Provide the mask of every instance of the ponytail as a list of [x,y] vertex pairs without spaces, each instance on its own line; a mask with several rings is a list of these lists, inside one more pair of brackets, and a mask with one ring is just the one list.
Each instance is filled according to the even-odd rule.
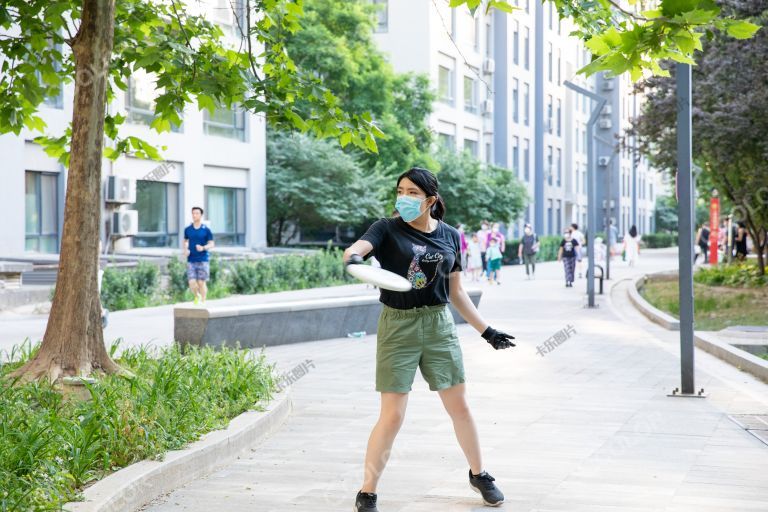
[[442,197],[437,193],[435,194],[436,202],[432,205],[431,210],[431,216],[438,220],[443,220],[446,212],[446,206],[444,201]]

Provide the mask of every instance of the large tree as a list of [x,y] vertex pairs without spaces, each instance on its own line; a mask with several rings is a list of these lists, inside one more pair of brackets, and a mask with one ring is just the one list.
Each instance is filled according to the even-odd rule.
[[[746,41],[735,40],[716,30],[710,40],[705,42],[698,64],[693,71],[693,127],[694,157],[702,170],[698,181],[700,194],[709,198],[713,187],[728,201],[724,213],[730,210],[738,220],[744,220],[757,251],[760,272],[765,273],[764,251],[766,246],[768,220],[768,97],[768,33],[761,29],[754,38]],[[674,174],[676,170],[675,105],[675,84],[673,78],[657,77],[638,84],[647,92],[647,101],[635,128],[640,135],[646,152],[651,155],[655,165]],[[762,24],[768,21],[768,0],[728,0],[722,4],[726,12],[742,17],[750,17]]]

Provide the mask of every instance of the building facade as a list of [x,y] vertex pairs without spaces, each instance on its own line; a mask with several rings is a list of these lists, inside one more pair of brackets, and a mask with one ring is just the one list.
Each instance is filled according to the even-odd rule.
[[622,234],[634,223],[642,233],[653,231],[653,205],[657,187],[656,173],[649,168],[647,160],[629,149],[619,150],[619,143],[640,107],[641,98],[633,95],[628,77],[611,78],[578,76],[577,71],[589,62],[590,55],[578,39],[567,35],[574,29],[567,20],[560,20],[551,3],[517,0],[513,14],[493,11],[487,15],[480,8],[473,17],[465,7],[450,9],[447,0],[374,0],[380,6],[377,44],[389,57],[396,71],[428,74],[439,96],[429,122],[442,146],[469,151],[483,161],[510,168],[528,189],[530,201],[522,219],[508,227],[512,236],[519,236],[524,222],[531,222],[539,234],[560,234],[572,221],[585,227],[587,216],[587,124],[593,108],[592,101],[564,86],[567,80],[605,96],[610,104],[595,130],[598,141],[596,155],[611,157],[607,165],[596,165],[599,205],[611,195],[612,209],[599,216],[598,230],[604,230],[604,218],[611,216]]
[[[120,137],[136,136],[162,149],[162,162],[123,156],[114,161],[103,159],[102,238],[104,245],[122,253],[170,253],[181,248],[184,227],[191,222],[191,207],[199,206],[205,209],[204,221],[213,229],[218,247],[262,248],[266,246],[265,119],[236,108],[218,110],[213,114],[190,105],[183,114],[183,123],[169,132],[159,134],[150,128],[157,93],[153,77],[137,72],[131,78],[126,92],[117,89],[116,99],[108,106],[108,112],[125,114],[126,121],[120,128]],[[4,158],[4,186],[0,188],[0,210],[3,214],[6,229],[0,230],[0,255],[8,257],[58,253],[61,241],[67,170],[32,140],[40,133],[23,130],[19,136],[11,134],[0,136],[0,153]],[[50,134],[62,134],[71,121],[74,84],[66,84],[58,97],[47,99],[40,112]],[[226,0],[212,0],[212,17],[236,38],[236,18]]]

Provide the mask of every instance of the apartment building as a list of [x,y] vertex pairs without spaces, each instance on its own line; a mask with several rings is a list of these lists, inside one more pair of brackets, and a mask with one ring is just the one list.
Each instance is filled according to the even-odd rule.
[[[157,94],[153,77],[136,72],[131,78],[126,92],[119,91],[108,108],[111,113],[119,112],[127,117],[119,135],[140,137],[158,147],[165,146],[162,163],[126,156],[113,161],[103,159],[102,240],[117,252],[133,254],[174,252],[181,246],[183,229],[191,220],[190,208],[198,205],[205,209],[205,221],[213,230],[219,247],[260,248],[266,246],[265,119],[238,109],[219,109],[213,114],[190,105],[184,113],[182,124],[168,133],[158,134],[149,128]],[[24,130],[18,136],[11,134],[0,136],[0,152],[3,156],[5,186],[0,187],[0,207],[6,227],[0,231],[0,255],[8,257],[58,253],[61,240],[67,170],[32,141],[39,133]],[[74,84],[67,84],[57,97],[47,99],[39,110],[51,134],[61,134],[71,122]],[[210,0],[203,6],[234,40],[238,37],[237,19],[228,0]]]

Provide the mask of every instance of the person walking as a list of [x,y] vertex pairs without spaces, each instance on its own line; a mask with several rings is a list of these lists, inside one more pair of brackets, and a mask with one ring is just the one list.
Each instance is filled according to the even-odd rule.
[[[700,248],[700,252],[703,256],[703,263],[705,264],[709,262],[709,256],[708,258],[709,248],[709,243],[710,231],[709,227],[707,223],[702,223],[697,233],[695,243]],[[693,262],[695,264],[698,258],[698,253],[695,252]]]
[[496,238],[489,238],[489,243],[487,251],[488,267],[488,279],[491,284],[495,283],[500,285],[499,277],[502,264],[502,253]]
[[572,287],[574,277],[575,263],[578,253],[579,244],[573,239],[570,231],[565,231],[563,235],[563,239],[560,244],[557,257],[558,261],[563,261],[565,275],[566,287]]
[[612,220],[609,220],[608,235],[608,258],[612,257],[616,252],[617,241],[618,237],[618,230]]
[[747,241],[748,234],[746,229],[746,225],[744,221],[738,221],[738,226],[737,233],[734,241],[735,253],[736,258],[741,261],[744,261],[747,257],[748,252]]
[[526,224],[524,228],[524,234],[518,247],[518,258],[524,262],[527,279],[535,279],[535,273],[536,255],[539,249],[539,241],[530,224]]
[[[573,238],[579,245],[582,250],[586,247],[585,242],[585,238],[584,234],[580,231],[577,223],[571,223],[571,233]],[[582,278],[582,255],[581,252],[576,261],[576,267],[578,274],[578,278]]]
[[201,207],[193,207],[191,211],[193,222],[184,229],[184,248],[187,259],[187,275],[189,288],[194,297],[194,304],[205,303],[207,292],[207,283],[210,274],[209,259],[209,250],[215,246],[213,233],[208,227],[202,223],[202,216],[204,212]]
[[384,269],[397,273],[410,281],[412,289],[406,292],[395,292],[382,289],[379,296],[383,306],[378,322],[376,360],[376,391],[380,393],[381,406],[379,418],[370,435],[365,458],[364,481],[355,499],[354,511],[359,512],[378,512],[376,488],[403,420],[409,395],[417,367],[429,385],[429,389],[438,393],[452,421],[456,437],[469,463],[468,480],[471,488],[480,494],[485,505],[498,506],[504,502],[504,495],[494,483],[495,479],[485,470],[476,426],[465,397],[465,376],[459,340],[448,303],[496,350],[512,347],[514,337],[490,326],[478,312],[461,283],[460,238],[456,229],[442,221],[447,207],[438,191],[439,185],[436,176],[426,169],[412,168],[398,177],[397,186],[396,216],[377,220],[364,235],[344,252],[344,265],[362,264],[369,255],[376,255]]
[[474,233],[470,242],[469,241],[467,252],[468,270],[473,282],[479,281],[480,277],[483,272],[483,268],[480,250],[480,246],[477,233]]
[[623,248],[629,266],[634,266],[638,259],[639,255],[639,246],[641,237],[638,234],[637,227],[633,224],[623,238]]
[[480,245],[482,265],[483,265],[483,273],[487,273],[487,264],[486,253],[487,249],[488,237],[490,233],[489,226],[487,221],[483,221],[481,224],[481,229],[477,231],[477,233]]
[[461,263],[463,270],[463,275],[466,276],[468,275],[468,242],[466,238],[465,230],[465,226],[462,224],[458,224],[457,228],[460,234],[461,258]]

